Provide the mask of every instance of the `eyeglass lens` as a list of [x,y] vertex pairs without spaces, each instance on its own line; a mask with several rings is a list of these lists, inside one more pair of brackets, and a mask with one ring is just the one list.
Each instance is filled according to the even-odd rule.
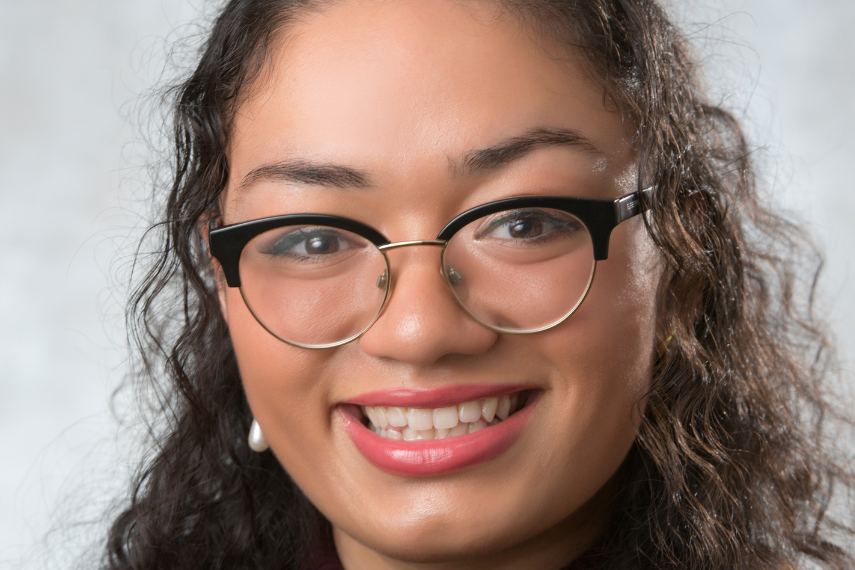
[[[499,332],[532,332],[546,328],[566,318],[585,296],[593,276],[594,260],[591,238],[583,223],[576,217],[563,211],[543,208],[527,208],[500,212],[473,221],[455,234],[443,250],[443,274],[456,300],[476,320]],[[339,343],[358,336],[372,324],[381,310],[389,288],[389,268],[386,256],[372,243],[359,235],[337,228],[321,226],[287,226],[259,234],[244,247],[240,260],[241,293],[256,319],[269,331],[280,339],[300,346],[317,347]]]

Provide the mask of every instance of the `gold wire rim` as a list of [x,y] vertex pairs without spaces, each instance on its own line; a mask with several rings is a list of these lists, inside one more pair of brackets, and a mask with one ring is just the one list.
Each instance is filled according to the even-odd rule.
[[380,306],[375,314],[367,325],[357,333],[343,340],[329,343],[317,344],[308,344],[286,339],[278,334],[265,324],[252,307],[246,296],[242,284],[239,288],[243,301],[250,313],[262,328],[279,340],[289,345],[306,349],[319,350],[338,347],[356,340],[368,331],[380,317],[389,299],[393,280],[391,265],[386,252],[388,250],[415,245],[430,245],[442,247],[440,262],[440,273],[458,307],[472,320],[490,330],[501,334],[522,335],[542,332],[558,326],[572,316],[581,305],[589,293],[595,276],[598,261],[594,258],[588,281],[581,297],[569,311],[557,320],[547,325],[532,329],[517,330],[493,326],[481,320],[469,310],[454,292],[454,287],[450,282],[446,269],[445,256],[447,249],[448,241],[436,240],[414,240],[406,242],[399,242],[376,247],[383,256],[388,277],[385,284],[384,296]]
[[464,313],[476,322],[492,331],[503,334],[521,335],[538,333],[556,327],[569,318],[581,305],[586,298],[591,288],[596,271],[597,264],[597,260],[593,258],[593,262],[590,275],[584,291],[580,298],[570,310],[557,320],[547,325],[531,329],[520,330],[497,327],[484,322],[471,312],[457,296],[445,270],[446,265],[445,260],[445,255],[446,249],[444,246],[441,257],[441,272],[445,281],[448,286],[453,297]]
[[239,288],[243,300],[250,313],[258,323],[263,328],[270,334],[279,340],[289,345],[301,348],[316,350],[320,350],[344,345],[357,339],[370,329],[377,320],[382,312],[390,295],[391,279],[391,269],[389,260],[384,251],[379,250],[383,257],[386,266],[385,273],[390,277],[386,280],[383,300],[376,313],[367,325],[357,333],[341,341],[321,344],[307,344],[286,339],[275,332],[267,325],[263,321],[256,313],[247,299],[242,284]]

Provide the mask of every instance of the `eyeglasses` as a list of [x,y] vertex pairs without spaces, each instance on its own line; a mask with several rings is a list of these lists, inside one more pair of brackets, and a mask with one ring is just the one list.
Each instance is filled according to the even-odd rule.
[[334,347],[353,341],[366,332],[379,317],[393,290],[393,274],[387,253],[391,249],[414,246],[441,247],[440,273],[457,303],[466,314],[492,331],[510,334],[528,334],[547,330],[563,322],[578,309],[591,288],[598,262],[607,258],[610,233],[619,224],[643,211],[648,188],[613,199],[542,196],[514,197],[484,204],[459,214],[440,231],[436,239],[392,243],[372,227],[349,218],[319,214],[299,214],[270,217],[221,227],[209,226],[210,254],[220,262],[228,287],[237,287],[254,318],[271,334],[285,343],[304,348],[318,349]]

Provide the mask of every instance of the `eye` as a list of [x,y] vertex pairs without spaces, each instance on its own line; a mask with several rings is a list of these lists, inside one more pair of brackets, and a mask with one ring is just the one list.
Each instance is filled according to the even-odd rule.
[[292,261],[329,262],[352,250],[364,247],[364,245],[348,238],[347,232],[342,232],[333,228],[321,227],[302,227],[276,236],[261,248],[262,253],[279,258],[291,258]]
[[481,229],[477,230],[474,236],[476,240],[490,239],[497,240],[504,240],[510,243],[525,244],[535,244],[553,240],[566,238],[584,229],[582,223],[573,216],[557,210],[535,209],[527,209],[502,212],[485,219]]
[[542,235],[543,230],[543,225],[542,220],[535,218],[518,218],[507,224],[507,231],[510,236],[515,239],[521,239],[534,237]]
[[340,238],[332,237],[328,235],[316,235],[308,238],[300,242],[300,253],[304,253],[308,255],[331,254],[343,249]]

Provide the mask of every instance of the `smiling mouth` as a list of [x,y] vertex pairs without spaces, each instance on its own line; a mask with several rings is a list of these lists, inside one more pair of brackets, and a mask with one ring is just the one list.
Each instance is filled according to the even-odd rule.
[[487,427],[500,423],[520,410],[527,404],[531,390],[526,390],[517,393],[479,399],[441,408],[414,408],[390,406],[359,406],[363,417],[363,425],[381,437],[399,441],[422,441],[443,439],[470,434]]

